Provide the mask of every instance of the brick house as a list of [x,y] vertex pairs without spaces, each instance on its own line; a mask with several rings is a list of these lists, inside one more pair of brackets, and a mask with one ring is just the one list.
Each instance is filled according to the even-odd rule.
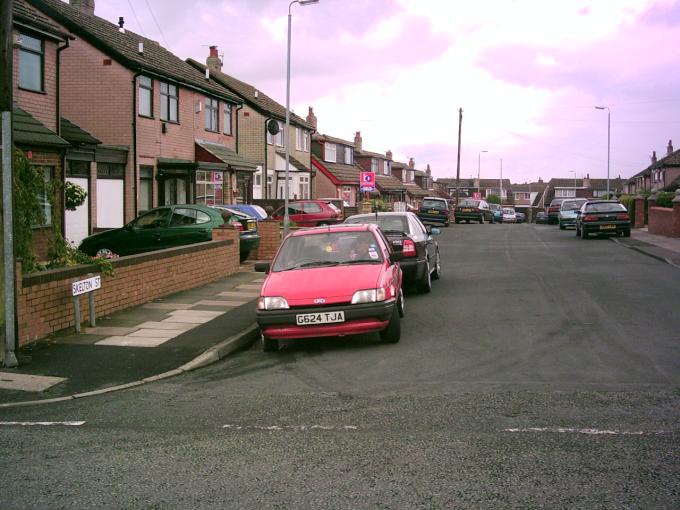
[[544,195],[548,184],[544,182],[539,177],[539,181],[521,184],[511,184],[512,202],[516,210],[524,213],[529,217],[531,209],[531,217],[533,218],[537,209],[543,207]]
[[405,185],[398,179],[392,175],[392,163],[391,159],[392,155],[390,151],[385,155],[364,150],[362,146],[361,132],[356,131],[354,141],[354,157],[355,163],[364,171],[376,173],[376,180],[377,194],[373,194],[388,203],[401,202],[407,202],[406,189]]
[[312,137],[312,165],[316,172],[314,183],[314,198],[342,198],[345,207],[355,207],[361,201],[362,197],[359,191],[361,168],[354,163],[354,143],[326,135],[315,133]]
[[62,115],[101,143],[96,146],[92,160],[67,165],[67,175],[86,181],[90,200],[87,219],[88,231],[120,227],[141,212],[157,205],[180,203],[228,203],[249,193],[245,182],[237,180],[238,170],[254,170],[254,166],[236,154],[236,107],[241,104],[240,99],[155,42],[125,29],[123,19],[118,26],[94,15],[94,0],[72,0],[70,5],[59,0],[26,0],[31,6],[74,37],[60,57],[60,108]]
[[[553,178],[548,182],[544,198],[544,202],[547,206],[554,198],[601,198],[606,196],[607,184],[607,179],[591,179],[588,173],[585,178],[580,179],[572,178]],[[609,180],[609,185],[610,193],[617,195],[623,193],[623,180],[619,177]]]
[[[70,145],[61,135],[58,81],[61,51],[68,46],[70,37],[67,32],[22,0],[14,0],[12,8],[12,49],[13,67],[12,72],[13,116],[13,140],[15,145],[24,152],[31,165],[41,170],[46,183],[62,180],[64,175],[64,157]],[[39,259],[45,259],[52,236],[53,221],[63,220],[63,207],[59,198],[54,205],[58,209],[54,211],[46,195],[40,198],[45,218],[45,224],[35,226],[33,233],[34,252]]]
[[[285,157],[284,134],[286,113],[285,106],[281,105],[255,87],[223,72],[223,66],[216,46],[210,46],[210,52],[205,65],[192,59],[186,60],[190,65],[203,73],[208,68],[213,79],[228,92],[239,97],[244,104],[237,109],[238,153],[256,165],[253,184],[253,199],[283,199],[285,186]],[[289,198],[309,199],[312,195],[312,170],[310,146],[310,138],[315,129],[315,125],[290,112]],[[279,131],[275,136],[268,132],[266,127],[269,122],[277,122]],[[263,189],[263,167],[266,167],[267,183]]]
[[625,192],[631,194],[635,194],[639,192],[664,191],[676,191],[680,186],[680,150],[673,150],[672,140],[669,140],[666,150],[666,156],[660,159],[657,158],[656,151],[652,153],[650,166],[636,174],[625,182],[624,187]]
[[[393,161],[391,165],[392,175],[403,183],[406,190],[406,201],[411,207],[418,208],[422,202],[423,198],[431,194],[416,184],[416,172],[414,159],[410,157],[409,164]],[[387,151],[386,155],[389,160],[393,159],[391,151]]]

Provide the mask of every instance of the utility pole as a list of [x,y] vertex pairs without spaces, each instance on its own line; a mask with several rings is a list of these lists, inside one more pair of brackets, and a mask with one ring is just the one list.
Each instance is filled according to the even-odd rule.
[[16,367],[18,363],[15,352],[16,348],[15,313],[15,276],[12,197],[13,191],[12,95],[13,58],[12,51],[12,0],[0,0],[0,67],[3,71],[0,77],[0,100],[2,164],[2,256],[3,308],[0,317],[2,321],[4,336],[3,363],[4,367]]
[[456,207],[459,203],[460,193],[460,167],[461,145],[461,135],[462,127],[463,109],[459,107],[459,118],[458,141],[457,163],[456,184]]
[[503,161],[501,157],[500,162],[500,170],[499,189],[499,196],[502,206],[503,200],[503,190],[502,181]]

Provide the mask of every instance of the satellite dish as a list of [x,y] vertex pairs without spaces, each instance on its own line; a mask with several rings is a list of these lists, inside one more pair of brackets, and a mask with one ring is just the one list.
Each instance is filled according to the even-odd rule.
[[275,135],[279,133],[280,129],[279,128],[279,122],[274,119],[270,119],[267,123],[267,130],[271,135]]

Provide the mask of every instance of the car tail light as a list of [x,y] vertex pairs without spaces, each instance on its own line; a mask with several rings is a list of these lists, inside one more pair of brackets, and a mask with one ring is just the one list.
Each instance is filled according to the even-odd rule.
[[585,215],[582,217],[582,221],[598,221],[599,219],[599,217],[595,215]]
[[410,239],[406,239],[403,243],[403,247],[402,249],[404,258],[405,257],[411,257],[416,256],[416,247],[415,243],[411,240]]
[[242,223],[238,221],[234,220],[232,220],[231,222],[230,220],[230,225],[234,228],[240,231],[244,231],[244,227]]
[[628,221],[630,221],[630,218],[628,214],[624,213],[621,213],[616,215],[617,220]]

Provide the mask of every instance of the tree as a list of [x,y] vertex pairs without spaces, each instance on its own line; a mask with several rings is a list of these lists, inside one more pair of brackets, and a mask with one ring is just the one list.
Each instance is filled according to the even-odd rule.
[[497,195],[493,194],[486,196],[486,201],[491,204],[501,204],[501,198]]

